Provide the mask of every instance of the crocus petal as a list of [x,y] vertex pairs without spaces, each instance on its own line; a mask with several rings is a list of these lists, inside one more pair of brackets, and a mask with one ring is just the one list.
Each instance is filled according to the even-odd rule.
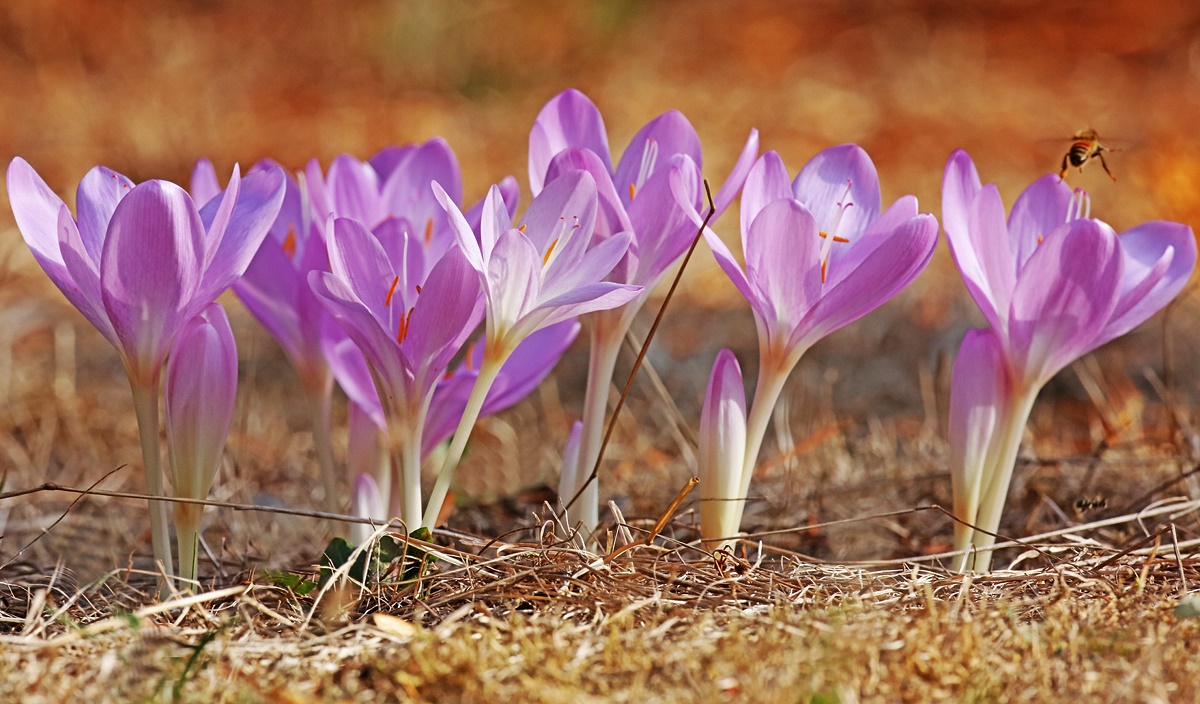
[[886,210],[868,227],[867,231],[849,243],[835,243],[830,251],[827,269],[826,288],[835,286],[853,271],[881,245],[888,241],[898,228],[917,215],[918,205],[915,196],[907,195],[901,197]]
[[436,181],[432,186],[435,196],[447,214],[450,226],[459,247],[474,269],[480,272],[485,271],[486,267],[480,241],[457,205]]
[[732,536],[740,527],[734,523],[743,512],[738,500],[745,498],[741,493],[742,476],[747,437],[745,392],[740,367],[732,352],[723,348],[717,356],[707,388],[701,414],[697,455],[700,497],[701,535],[706,540]]
[[1014,257],[1008,242],[1008,233],[1003,204],[998,191],[992,183],[981,189],[968,213],[966,230],[957,236],[952,229],[947,228],[947,238],[954,258],[969,292],[985,317],[994,328],[1002,332],[1007,329],[1007,315],[1017,278]]
[[671,110],[653,119],[637,132],[624,152],[614,172],[613,181],[622,200],[627,204],[635,198],[637,193],[653,173],[669,163],[670,159],[676,155],[687,155],[699,168],[702,164],[702,156],[699,138],[691,124],[681,112]]
[[746,235],[750,230],[750,225],[758,214],[768,203],[780,199],[794,197],[784,163],[776,151],[768,151],[759,157],[750,171],[743,189],[740,204],[741,231],[743,235],[743,250],[746,246]]
[[369,165],[374,169],[381,183],[386,181],[395,169],[406,160],[411,153],[417,149],[417,145],[410,144],[401,146],[391,146],[383,148],[368,160]]
[[502,193],[497,185],[493,185],[485,198],[480,220],[479,237],[480,247],[484,261],[490,260],[494,246],[501,235],[511,229],[512,221],[504,200]]
[[348,155],[343,154],[335,158],[329,169],[325,182],[325,192],[330,209],[336,216],[357,219],[369,227],[373,226],[386,215],[381,206],[378,176],[370,166]]
[[983,187],[973,162],[967,153],[957,149],[948,160],[944,171],[942,195],[942,220],[952,251],[959,249],[958,243],[964,251],[970,241],[970,235],[968,231],[970,214],[974,206],[975,198]]
[[98,266],[107,228],[117,204],[133,187],[133,182],[121,174],[106,168],[98,166],[90,170],[80,183],[77,190],[76,205],[78,216],[77,224],[83,247],[89,259]]
[[543,300],[559,296],[575,288],[604,278],[622,258],[634,239],[630,232],[619,232],[575,257],[569,252],[563,252],[564,256],[555,260],[542,274],[541,296]]
[[537,309],[520,322],[520,326],[514,326],[514,330],[520,330],[522,334],[516,336],[521,338],[535,330],[539,329],[598,310],[609,310],[621,306],[637,297],[642,291],[644,287],[615,284],[611,282],[600,282],[581,287],[540,304]]
[[451,248],[432,269],[410,317],[406,336],[400,347],[420,370],[418,374],[418,392],[423,395],[433,388],[453,357],[478,325],[484,314],[477,274],[458,248]]
[[540,254],[546,252],[554,241],[565,235],[567,228],[578,228],[580,232],[590,235],[594,230],[597,213],[597,183],[587,171],[571,171],[552,182],[548,182],[540,194],[532,201],[523,218],[524,232]]
[[742,189],[747,180],[750,171],[756,162],[759,148],[759,134],[757,129],[752,128],[749,136],[738,159],[730,173],[714,198],[714,204],[716,211],[715,218],[723,213],[732,203]]
[[914,217],[895,230],[893,235],[881,244],[859,265],[831,288],[827,288],[820,299],[796,329],[788,344],[792,347],[807,347],[823,337],[860,318],[893,297],[921,273],[931,258],[936,247],[938,226],[932,215],[922,214]]
[[346,284],[334,274],[327,272],[311,271],[308,275],[308,282],[317,298],[330,314],[362,352],[381,379],[389,402],[394,407],[407,406],[413,399],[416,392],[412,368],[400,350],[397,342],[390,331],[383,328],[375,317]]
[[509,230],[499,238],[487,266],[488,323],[489,331],[505,331],[526,313],[535,307],[540,294],[542,258],[537,249],[525,234],[517,230]]
[[256,253],[278,215],[285,194],[285,179],[281,168],[268,171],[255,171],[240,180],[240,189],[226,228],[210,258],[204,273],[199,298],[213,300],[243,274]]
[[1071,188],[1058,176],[1050,174],[1038,179],[1025,189],[1013,204],[1008,220],[1009,245],[1018,271],[1023,267],[1039,244],[1039,239],[1066,222],[1073,195]]
[[61,253],[73,287],[64,291],[68,298],[91,323],[115,346],[121,346],[103,305],[103,295],[100,282],[98,261],[92,259],[86,250],[79,231],[68,209],[65,205],[60,208],[58,221]]
[[1116,307],[1123,270],[1121,250],[1115,234],[1110,228],[1095,220],[1077,220],[1059,228],[1045,238],[1019,275],[1012,300],[1009,327],[1010,358],[1019,377],[1018,382],[1029,388],[1038,388],[1062,368],[1089,350]]
[[[498,185],[509,216],[510,221],[515,215],[519,199],[519,185],[513,176],[505,176]],[[477,232],[481,226],[482,212],[485,200],[481,199],[466,212],[464,216],[470,230]]]
[[612,177],[603,161],[593,151],[580,147],[570,147],[558,153],[547,168],[546,183],[554,181],[565,173],[572,170],[582,170],[590,173],[596,183],[599,208],[596,231],[599,236],[603,237],[613,233],[632,229],[626,209],[613,184]]
[[201,313],[184,324],[175,341],[166,370],[165,399],[165,420],[175,496],[199,499],[207,497],[220,462],[232,420],[237,390],[237,350],[228,319],[219,304],[210,303]]
[[110,223],[101,256],[100,272],[104,305],[121,346],[130,373],[145,382],[156,378],[178,329],[189,318],[182,313],[195,305],[195,293],[199,284],[200,265],[194,243],[204,239],[205,230],[191,198],[182,188],[166,181],[148,181],[137,186],[118,204]]
[[1197,258],[1197,247],[1191,228],[1178,223],[1152,220],[1120,234],[1119,240],[1123,256],[1123,275],[1120,298],[1112,316],[1094,342],[1095,347],[1101,345],[1132,330],[1164,307],[1179,294],[1190,278]]
[[814,218],[801,203],[793,199],[780,199],[767,204],[756,217],[747,236],[746,277],[757,292],[760,304],[771,307],[770,315],[756,307],[756,312],[774,320],[774,325],[779,327],[778,333],[785,339],[789,338],[793,329],[817,302],[822,293],[821,260],[821,241]]
[[190,178],[189,191],[198,206],[202,207],[215,197],[221,193],[221,189],[214,165],[208,158],[200,158],[195,164]]
[[1006,416],[1005,406],[1011,401],[1011,391],[1002,343],[991,328],[968,330],[955,360],[951,383],[949,422],[950,457],[955,515],[968,523],[976,524],[984,471],[989,450],[999,422]]
[[[356,296],[371,312],[384,327],[393,328],[391,323],[397,316],[397,309],[402,317],[407,313],[402,303],[408,287],[407,282],[398,282],[395,278],[397,273],[379,241],[372,233],[367,231],[360,221],[348,218],[335,218],[333,225],[329,253],[331,272],[346,283]],[[401,301],[394,301],[397,289],[401,290]]]
[[854,144],[844,144],[823,150],[813,157],[800,171],[792,185],[794,194],[810,211],[823,231],[852,239],[862,234],[870,223],[878,217],[882,206],[877,172],[871,159],[862,148]]
[[60,208],[64,207],[64,203],[48,186],[24,159],[16,157],[10,163],[7,173],[6,182],[9,199],[17,225],[26,243],[39,263],[49,276],[64,292],[73,285],[64,265],[59,249],[58,225]]
[[395,165],[380,189],[381,197],[385,207],[390,209],[391,214],[407,216],[424,226],[424,218],[415,218],[412,212],[422,200],[435,206],[430,196],[429,186],[431,182],[438,182],[456,203],[462,202],[462,181],[460,168],[454,153],[444,139],[436,137],[415,148],[406,152],[402,161]]
[[540,112],[531,131],[529,154],[529,178],[532,194],[538,197],[546,182],[546,173],[552,159],[557,153],[570,146],[577,146],[589,149],[599,156],[608,171],[612,170],[609,147],[603,120],[598,109],[583,93],[574,89],[568,89],[551,99]]

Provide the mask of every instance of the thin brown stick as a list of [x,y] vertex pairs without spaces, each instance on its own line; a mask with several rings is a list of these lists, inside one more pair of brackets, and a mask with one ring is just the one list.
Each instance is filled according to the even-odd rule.
[[692,476],[658,519],[645,537],[622,547],[604,558],[604,563],[609,563],[622,554],[634,548],[650,545],[670,520],[687,496],[701,481],[698,477]]

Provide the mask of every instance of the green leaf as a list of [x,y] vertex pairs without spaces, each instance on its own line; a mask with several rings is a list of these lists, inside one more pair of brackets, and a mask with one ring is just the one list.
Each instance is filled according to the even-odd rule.
[[317,582],[305,578],[301,575],[284,571],[266,571],[263,575],[268,582],[277,586],[282,586],[287,588],[301,596],[309,594],[318,586]]

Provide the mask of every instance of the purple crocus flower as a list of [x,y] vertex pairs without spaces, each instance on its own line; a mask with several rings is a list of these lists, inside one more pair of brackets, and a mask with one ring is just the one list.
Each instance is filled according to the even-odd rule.
[[943,185],[943,218],[951,250],[968,289],[990,326],[965,337],[956,362],[951,395],[951,448],[956,516],[978,529],[956,525],[956,549],[975,549],[958,560],[957,569],[988,570],[999,521],[1023,431],[1038,391],[1054,375],[1077,358],[1136,327],[1172,300],[1187,282],[1196,262],[1196,246],[1190,227],[1162,221],[1144,223],[1118,236],[1106,223],[1089,217],[1090,201],[1082,190],[1072,191],[1057,175],[1047,175],[1031,184],[1016,201],[1007,220],[997,187],[983,186],[968,154],[957,150],[947,163]]
[[[179,331],[243,273],[278,213],[284,190],[283,176],[276,169],[241,177],[236,166],[225,194],[200,210],[181,187],[165,181],[149,181],[135,186],[127,177],[103,167],[95,167],[82,179],[77,192],[77,219],[23,158],[12,160],[7,175],[9,197],[18,227],[40,265],[64,294],[117,349],[129,378],[139,422],[147,490],[150,495],[163,495],[159,434],[158,397],[163,365]],[[168,574],[173,574],[166,507],[161,501],[150,502],[153,552]]]
[[458,241],[482,283],[487,308],[484,350],[476,383],[440,471],[425,514],[426,526],[436,519],[468,437],[489,390],[505,361],[525,338],[538,329],[590,312],[619,306],[635,298],[643,288],[603,280],[624,255],[633,237],[624,231],[599,240],[594,236],[597,213],[596,181],[588,171],[572,170],[546,185],[528,207],[521,226],[514,228],[498,187],[493,186],[484,201],[479,238],[443,189],[435,187]]
[[[759,338],[759,376],[747,423],[746,452],[736,495],[721,497],[735,506],[734,526],[739,525],[758,453],[774,407],[792,369],[813,343],[868,313],[901,291],[925,268],[937,243],[937,221],[929,214],[918,214],[916,198],[905,195],[883,212],[876,169],[865,151],[850,143],[826,149],[808,161],[791,184],[781,158],[774,152],[766,152],[755,164],[744,187],[741,201],[742,241],[746,264],[744,271],[716,233],[706,229],[705,236],[719,264],[752,306]],[[681,204],[687,205],[686,192],[678,195]],[[693,221],[700,223],[699,212],[692,211]]]
[[[333,221],[330,248],[331,273],[309,272],[309,283],[324,306],[364,354],[381,391],[388,414],[389,450],[398,457],[403,477],[404,508],[400,517],[414,530],[420,523],[420,458],[425,415],[437,383],[484,313],[477,280],[469,262],[458,247],[451,247],[432,268],[423,282],[414,272],[423,269],[410,259],[393,259],[377,237],[356,220],[340,217]],[[412,247],[401,246],[396,253],[412,252]]]
[[[633,239],[622,260],[611,271],[606,280],[644,287],[640,295],[624,305],[587,314],[591,359],[584,407],[578,471],[573,471],[577,484],[561,486],[566,500],[583,490],[576,507],[585,532],[591,534],[598,522],[598,485],[590,476],[598,457],[609,390],[622,342],[641,308],[663,276],[691,245],[697,228],[671,195],[673,182],[685,188],[691,209],[703,208],[702,158],[700,141],[690,122],[678,111],[665,112],[640,128],[613,168],[603,118],[595,105],[581,92],[570,88],[551,99],[539,114],[530,134],[529,171],[532,193],[537,196],[545,184],[573,168],[588,171],[596,181],[599,210],[595,226],[596,237],[603,240],[619,232],[629,232]],[[758,133],[752,129],[738,161],[714,200],[718,217],[737,195],[758,153]]]
[[[165,422],[174,495],[181,498],[206,499],[219,467],[232,421],[237,387],[237,350],[227,316],[220,304],[210,303],[203,311],[186,323],[177,337],[166,366],[165,397]],[[178,502],[175,506],[175,519],[181,578],[194,582],[197,570],[197,545],[203,505]]]

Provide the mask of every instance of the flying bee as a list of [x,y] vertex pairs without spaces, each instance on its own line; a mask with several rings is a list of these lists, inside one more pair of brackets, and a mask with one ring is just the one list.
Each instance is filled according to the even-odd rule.
[[1104,152],[1113,151],[1099,142],[1099,134],[1094,130],[1089,128],[1075,133],[1070,149],[1064,156],[1061,165],[1060,178],[1064,180],[1070,167],[1077,167],[1081,172],[1086,163],[1093,159],[1098,159],[1109,177],[1116,182],[1116,178],[1109,168],[1104,157]]

